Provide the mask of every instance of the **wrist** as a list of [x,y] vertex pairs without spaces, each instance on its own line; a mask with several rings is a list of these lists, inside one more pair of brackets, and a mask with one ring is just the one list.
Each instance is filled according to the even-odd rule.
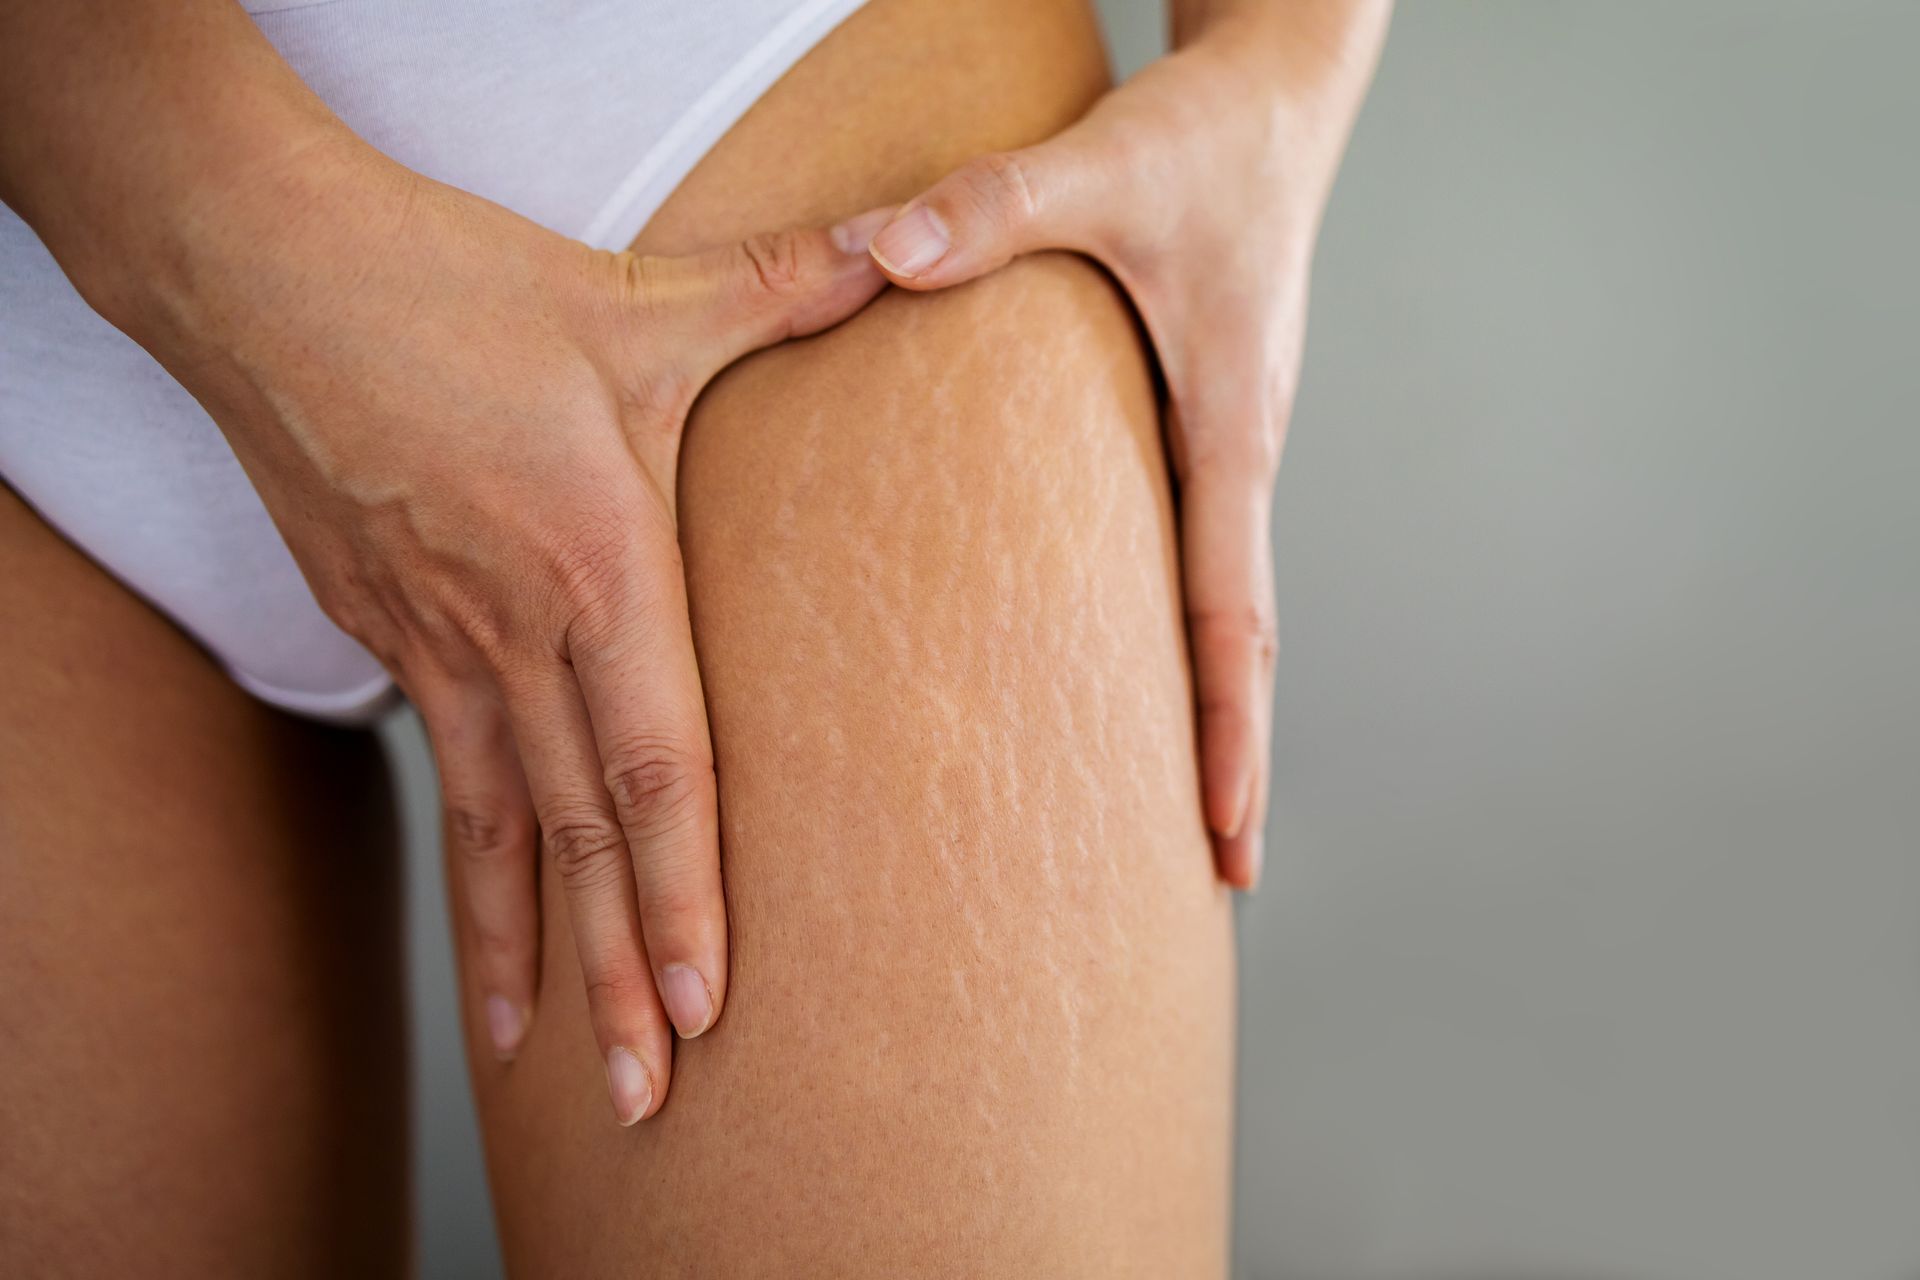
[[1175,0],[1172,43],[1177,50],[1203,43],[1236,67],[1257,91],[1302,108],[1313,106],[1328,114],[1351,116],[1370,81],[1386,29],[1391,0]]
[[1175,0],[1174,43],[1181,56],[1206,58],[1236,109],[1258,113],[1266,119],[1265,134],[1285,155],[1293,189],[1316,207],[1330,187],[1375,67],[1385,31],[1391,0]]
[[132,333],[190,309],[201,290],[220,277],[223,257],[298,217],[302,179],[345,173],[351,157],[373,154],[296,75],[233,0],[62,0],[55,4],[0,7],[0,195],[35,231],[85,298],[113,322]]
[[235,163],[176,186],[161,211],[138,227],[102,241],[111,247],[106,259],[88,252],[68,271],[91,306],[164,361],[196,358],[231,346],[269,314],[284,314],[291,303],[311,301],[318,278],[317,264],[359,262],[348,243],[363,233],[375,239],[391,229],[405,200],[406,171],[376,152],[335,121],[314,128],[294,127],[255,140]]

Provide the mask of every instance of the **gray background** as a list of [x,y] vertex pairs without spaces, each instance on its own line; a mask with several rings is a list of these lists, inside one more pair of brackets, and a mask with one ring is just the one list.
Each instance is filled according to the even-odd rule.
[[[1920,334],[1919,6],[1905,3],[1412,2],[1403,5],[1321,241],[1308,360],[1275,530],[1284,606],[1276,794],[1269,883],[1242,911],[1243,996],[1237,1237],[1238,1274],[1265,1280],[1909,1280],[1920,1273],[1920,683],[1920,522],[1915,343]],[[433,1278],[498,1274],[454,1022],[428,766],[415,722],[396,723],[415,855],[414,956],[424,1273]],[[1122,67],[1151,56],[1161,23],[1150,0],[1108,4]]]

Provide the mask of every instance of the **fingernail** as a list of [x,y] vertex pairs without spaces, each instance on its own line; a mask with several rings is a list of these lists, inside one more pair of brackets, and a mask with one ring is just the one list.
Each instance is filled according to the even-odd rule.
[[838,249],[845,254],[858,255],[867,253],[874,236],[893,216],[897,210],[897,206],[888,206],[867,211],[839,224],[830,229],[830,237]]
[[886,269],[899,276],[912,278],[926,271],[945,255],[951,244],[950,235],[938,216],[926,206],[915,206],[898,216],[874,237],[871,247],[872,256]]
[[490,1037],[497,1055],[503,1061],[512,1060],[525,1032],[526,1021],[520,1010],[503,996],[495,995],[486,998],[485,1011]]
[[1230,801],[1225,823],[1217,828],[1216,833],[1224,839],[1235,839],[1245,827],[1250,812],[1254,781],[1252,769],[1248,767],[1244,769],[1236,780],[1236,785]]
[[625,1047],[616,1047],[608,1053],[607,1070],[610,1092],[616,1116],[622,1126],[631,1126],[645,1114],[652,1101],[652,1085],[649,1073],[636,1055]]
[[713,1018],[713,1002],[709,988],[701,974],[692,967],[682,964],[672,964],[662,971],[660,982],[662,998],[669,1016],[679,1034],[688,1039],[696,1037],[706,1030]]

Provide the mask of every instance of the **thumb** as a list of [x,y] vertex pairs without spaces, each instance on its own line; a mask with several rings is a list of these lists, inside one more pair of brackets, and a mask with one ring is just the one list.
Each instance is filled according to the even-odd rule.
[[918,291],[959,284],[1003,266],[1015,255],[1051,248],[1096,252],[1101,208],[1097,167],[1079,147],[1058,139],[1030,148],[981,156],[951,173],[906,205],[872,237],[871,255],[894,283]]
[[878,209],[839,227],[789,230],[758,235],[732,245],[683,258],[654,259],[651,264],[653,306],[669,312],[670,329],[685,341],[685,368],[701,384],[747,353],[793,338],[818,333],[852,316],[886,286],[886,281],[865,251],[867,237],[892,211]]

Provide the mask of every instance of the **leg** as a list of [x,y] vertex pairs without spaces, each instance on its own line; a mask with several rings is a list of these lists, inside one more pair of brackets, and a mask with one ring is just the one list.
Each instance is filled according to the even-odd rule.
[[275,1276],[399,1275],[406,1263],[405,1108],[394,838],[383,760],[371,736],[304,725],[252,701],[170,625],[61,540],[4,487],[0,494],[0,858],[0,1274],[49,1277],[110,1275]]
[[[714,1031],[679,1046],[673,1091],[660,1116],[631,1132],[609,1124],[564,916],[548,884],[541,1014],[517,1063],[501,1069],[477,1038],[470,1043],[508,1259],[518,1275],[1219,1275],[1225,1270],[1232,1006],[1230,919],[1201,823],[1167,483],[1150,380],[1130,315],[1104,276],[1079,260],[1045,257],[950,294],[888,295],[840,330],[748,360],[711,388],[690,424],[680,505],[694,619],[716,743],[733,953],[731,1001]],[[1078,6],[986,3],[959,34],[924,0],[878,0],[757,109],[648,234],[677,248],[765,224],[841,214],[890,198],[971,153],[1044,134],[1080,109],[1102,75],[1095,35]],[[764,195],[750,161],[775,154],[801,190]],[[834,86],[858,81],[875,118],[852,111]]]

